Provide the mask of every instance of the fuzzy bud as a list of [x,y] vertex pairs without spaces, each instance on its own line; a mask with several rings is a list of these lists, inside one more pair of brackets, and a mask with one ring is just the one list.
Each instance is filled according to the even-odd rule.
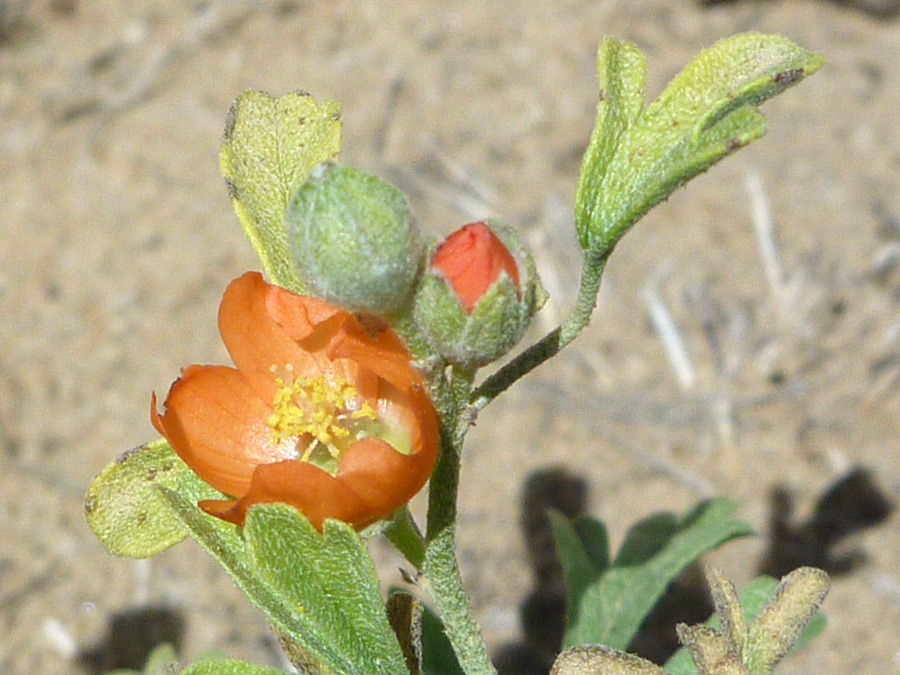
[[290,249],[298,275],[313,295],[352,311],[386,316],[401,312],[411,300],[425,254],[425,247],[404,195],[396,189],[373,176],[348,167],[325,164],[314,170],[307,182],[295,193],[288,208],[287,221]]
[[428,269],[421,283],[416,297],[415,318],[434,350],[449,361],[468,369],[480,367],[501,357],[515,345],[546,298],[533,261],[512,229],[494,220],[466,225],[449,236],[432,252]]

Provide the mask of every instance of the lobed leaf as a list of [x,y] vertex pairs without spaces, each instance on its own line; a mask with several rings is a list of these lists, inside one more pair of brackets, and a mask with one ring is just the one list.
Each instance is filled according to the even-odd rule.
[[291,198],[315,167],[326,161],[334,160],[339,156],[341,139],[341,121],[339,105],[334,101],[326,101],[320,104],[306,92],[293,92],[277,97],[261,91],[247,91],[234,102],[228,114],[223,142],[220,151],[220,167],[229,189],[235,211],[242,226],[261,262],[269,281],[296,293],[302,293],[305,289],[293,269],[286,231],[286,213]]
[[159,492],[160,487],[176,491],[190,500],[221,499],[222,495],[199,479],[175,453],[164,438],[126,452],[105,467],[90,485],[85,502],[86,522],[110,554],[134,558],[149,558],[181,541],[189,534],[188,528]]
[[190,533],[206,551],[216,559],[244,593],[272,622],[280,636],[291,643],[288,650],[294,659],[301,652],[309,673],[317,675],[362,673],[351,660],[330,641],[331,636],[300,606],[271,583],[267,575],[257,568],[253,557],[237,527],[219,519],[207,515],[199,509],[194,501],[187,499],[181,494],[161,487],[161,493],[179,516]]
[[321,535],[298,510],[283,504],[261,504],[252,508],[248,514],[244,529],[247,550],[256,571],[272,588],[284,604],[316,626],[323,640],[341,654],[344,661],[353,664],[338,672],[348,675],[355,673],[370,675],[408,672],[404,655],[388,621],[373,562],[359,536],[348,524],[327,519]]
[[602,180],[615,153],[623,133],[637,118],[644,106],[644,89],[646,78],[646,62],[643,54],[634,44],[607,37],[601,42],[597,57],[599,97],[595,124],[587,150],[584,156],[576,193],[575,210],[575,222],[582,248],[588,248],[590,241],[590,224],[594,207],[599,202]]
[[[715,162],[762,135],[765,130],[764,118],[755,110],[758,105],[819,69],[824,63],[823,56],[803,49],[783,36],[746,33],[725,39],[699,54],[640,115],[622,127],[629,116],[623,113],[610,122],[609,115],[598,112],[598,124],[612,129],[595,131],[596,138],[617,138],[614,144],[592,140],[585,159],[576,202],[576,219],[583,247],[596,253],[608,254],[621,236],[648,210],[678,187]],[[632,90],[643,84],[642,71],[634,67],[621,71],[632,80]],[[601,82],[610,77],[600,66]],[[627,100],[636,99],[633,92]]]

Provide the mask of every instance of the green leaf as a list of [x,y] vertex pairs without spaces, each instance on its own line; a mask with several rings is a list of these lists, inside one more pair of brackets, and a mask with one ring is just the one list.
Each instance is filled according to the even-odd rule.
[[152,649],[146,661],[143,669],[139,671],[132,669],[118,669],[110,671],[106,671],[104,675],[167,675],[179,672],[177,664],[177,655],[173,646],[168,643],[162,643]]
[[285,671],[230,659],[202,661],[180,671],[179,675],[284,675]]
[[597,56],[599,96],[596,119],[588,148],[584,156],[576,194],[575,210],[578,233],[582,247],[587,248],[589,244],[589,225],[592,208],[599,198],[598,192],[607,168],[614,155],[623,132],[634,122],[644,106],[644,89],[646,77],[646,62],[643,54],[634,44],[607,37],[601,43]]
[[417,571],[424,565],[425,550],[424,538],[420,531],[407,506],[403,506],[395,512],[390,520],[384,521],[383,534]]
[[679,520],[668,514],[654,515],[631,528],[613,565],[582,591],[579,602],[570,606],[569,624],[564,643],[566,647],[582,644],[602,644],[615,649],[625,649],[658,599],[682,570],[705,553],[735,538],[752,534],[752,529],[747,523],[731,518],[737,506],[729,500],[717,499],[700,503]]
[[404,656],[388,622],[373,563],[359,535],[347,524],[332,520],[325,521],[322,535],[294,508],[281,504],[262,504],[252,508],[247,517],[244,532],[248,550],[256,568],[284,602],[317,626],[325,640],[353,665],[340,673],[391,674],[407,672]]
[[340,152],[341,122],[339,105],[334,101],[326,101],[320,104],[306,92],[294,92],[278,97],[259,91],[248,91],[239,97],[232,106],[227,118],[225,134],[220,152],[220,168],[228,186],[239,221],[262,263],[264,272],[270,281],[296,293],[302,293],[305,289],[293,269],[286,232],[286,213],[290,199],[307,178],[312,169],[323,162],[336,159]]
[[421,669],[423,675],[465,675],[465,672],[460,664],[452,645],[444,630],[443,624],[438,616],[426,605],[423,609],[422,618],[422,658]]
[[550,510],[548,515],[553,531],[561,563],[568,596],[568,605],[570,609],[580,607],[584,593],[610,566],[608,535],[605,526],[601,521],[585,516],[579,518],[573,522],[558,511]]
[[[725,39],[699,54],[639,116],[622,130],[608,133],[618,138],[612,157],[608,157],[608,143],[591,144],[582,171],[602,172],[602,176],[582,175],[579,182],[579,199],[576,205],[576,220],[583,247],[606,256],[624,232],[648,210],[679,186],[720,159],[760,136],[765,130],[764,118],[754,109],[761,103],[819,69],[824,63],[823,56],[803,49],[783,36],[746,33]],[[640,70],[633,67],[621,70],[638,86]],[[601,69],[601,79],[610,77]],[[629,119],[624,112],[618,119]],[[604,137],[608,132],[594,132]]]
[[629,567],[641,564],[655,555],[677,534],[680,528],[690,524],[688,517],[681,520],[674,513],[668,512],[653,514],[635,524],[629,529],[614,562],[617,567]]
[[[190,533],[206,551],[216,559],[245,594],[273,623],[282,638],[292,643],[287,651],[294,658],[303,657],[310,673],[339,673],[343,675],[360,672],[352,660],[330,641],[326,626],[321,626],[299,605],[273,586],[268,577],[255,567],[255,562],[237,527],[219,519],[206,515],[197,507],[195,502],[171,490],[160,488],[161,493],[179,516]],[[300,545],[290,541],[284,545]]]
[[86,521],[109,553],[132,558],[145,558],[153,556],[181,541],[188,535],[188,530],[177,514],[160,494],[158,488],[163,487],[177,491],[189,500],[220,499],[222,495],[201,481],[174,452],[165,440],[161,439],[125,453],[109,464],[93,481],[88,491],[85,502]]
[[[762,576],[755,579],[741,589],[738,594],[744,613],[745,623],[750,624],[756,619],[771,599],[775,592],[779,582],[771,577]],[[697,671],[686,648],[680,648],[665,664],[663,669],[672,675],[697,675]],[[799,649],[820,634],[824,629],[827,622],[824,614],[819,612],[807,625],[793,649]],[[717,629],[721,626],[719,617],[714,614],[704,624]]]
[[173,645],[165,643],[154,648],[151,652],[147,659],[143,673],[146,675],[163,675],[167,672],[165,668],[177,663],[177,654]]

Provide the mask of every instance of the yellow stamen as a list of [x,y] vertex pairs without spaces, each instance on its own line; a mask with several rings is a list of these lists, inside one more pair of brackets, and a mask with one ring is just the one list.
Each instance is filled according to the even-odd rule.
[[374,409],[362,399],[353,385],[342,378],[329,381],[322,376],[307,378],[292,378],[293,370],[289,365],[286,369],[289,377],[288,383],[281,377],[276,377],[277,390],[273,402],[273,413],[267,418],[267,424],[272,430],[274,442],[278,443],[291,438],[307,444],[300,458],[303,462],[313,460],[315,451],[320,448],[328,452],[325,456],[337,461],[353,441],[377,433],[377,415]]

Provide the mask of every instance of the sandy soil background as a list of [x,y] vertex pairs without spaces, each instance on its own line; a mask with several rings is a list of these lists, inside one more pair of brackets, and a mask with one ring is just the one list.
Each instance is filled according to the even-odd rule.
[[[226,282],[258,264],[237,223],[217,168],[217,151],[226,111],[235,95],[250,87],[277,93],[299,88],[343,102],[345,162],[382,175],[407,192],[422,224],[442,234],[477,217],[499,215],[525,233],[552,296],[530,339],[555,325],[575,297],[577,251],[571,223],[575,182],[595,113],[595,49],[604,34],[634,40],[649,56],[648,94],[653,95],[701,48],[738,30],[778,31],[828,55],[822,72],[766,106],[769,134],[676,194],[630,233],[611,261],[592,327],[572,348],[486,409],[468,442],[461,497],[460,552],[465,578],[493,649],[519,638],[518,607],[533,585],[518,514],[523,485],[532,471],[561,465],[588,482],[588,511],[608,521],[615,543],[634,519],[661,509],[683,510],[704,495],[732,496],[762,536],[731,544],[713,559],[740,583],[754,576],[768,544],[771,489],[785,484],[804,518],[825,490],[855,465],[868,467],[879,490],[892,501],[900,497],[900,189],[900,69],[900,22],[813,0],[727,3],[708,7],[686,0],[385,2],[24,0],[0,3],[0,443],[0,673],[82,673],[83,655],[101,648],[114,617],[149,606],[183,621],[183,655],[191,659],[213,648],[260,663],[279,664],[265,622],[197,546],[187,542],[147,563],[109,558],[84,524],[81,501],[90,479],[117,453],[155,437],[147,416],[150,391],[164,392],[185,363],[227,361],[213,319]],[[852,538],[869,560],[836,579],[826,607],[831,627],[813,647],[787,661],[781,673],[900,674],[900,530],[896,513],[886,522]],[[681,333],[694,378],[678,379],[649,316],[653,304],[666,308]],[[769,284],[754,233],[754,209],[767,209],[775,227],[780,275]],[[389,581],[398,581],[397,559],[382,545],[374,551]]]

